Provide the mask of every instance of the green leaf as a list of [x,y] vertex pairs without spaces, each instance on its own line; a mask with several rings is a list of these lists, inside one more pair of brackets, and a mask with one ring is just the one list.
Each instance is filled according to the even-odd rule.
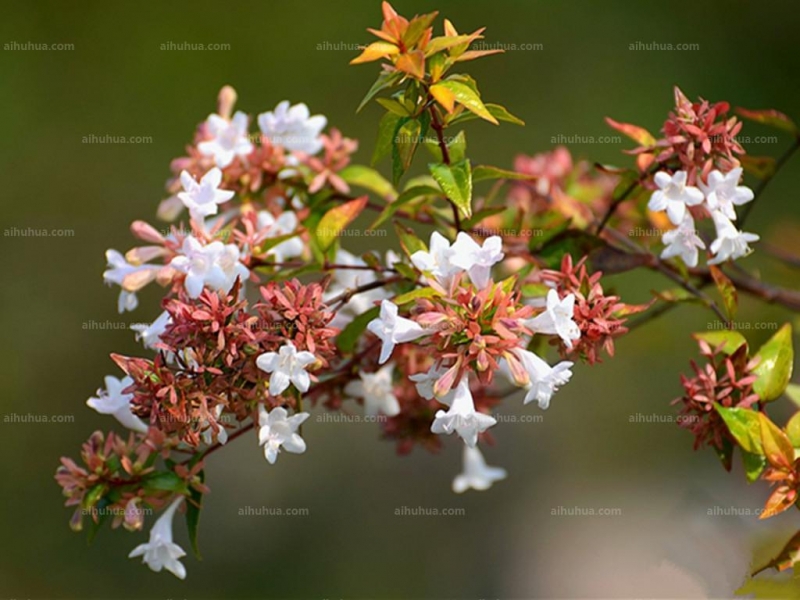
[[382,73],[379,76],[360,103],[356,112],[358,112],[379,92],[392,86],[402,78],[403,73],[397,71],[389,72],[387,71]]
[[100,483],[94,486],[87,492],[85,494],[81,502],[81,505],[84,510],[91,510],[102,498],[106,491],[106,484]]
[[418,288],[395,297],[392,301],[397,305],[401,305],[409,303],[419,298],[431,298],[436,297],[439,295],[437,291],[430,287],[424,287],[422,288]]
[[488,165],[477,165],[473,171],[473,182],[485,180],[507,179],[518,180],[527,180],[536,179],[529,175]]
[[374,229],[381,225],[394,215],[402,206],[418,198],[428,196],[441,196],[441,190],[429,186],[415,186],[406,190],[401,194],[392,202],[387,205],[369,229]]
[[715,403],[714,407],[720,415],[725,423],[729,431],[743,450],[749,453],[764,456],[764,451],[762,445],[761,428],[759,412],[746,408],[727,408]]
[[800,448],[800,412],[796,412],[789,420],[784,428],[787,436],[795,448]]
[[368,201],[368,196],[363,196],[358,198],[344,203],[329,210],[322,218],[319,222],[315,230],[315,236],[318,241],[323,252],[329,249],[338,237],[342,230],[348,225],[362,212]]
[[737,331],[727,330],[714,331],[702,332],[692,334],[693,339],[706,341],[712,348],[716,348],[722,345],[722,350],[725,354],[730,355],[736,352],[742,345],[746,345],[747,342],[743,335]]
[[791,325],[787,323],[769,340],[759,349],[755,356],[759,361],[753,372],[759,377],[754,384],[754,390],[763,401],[770,401],[779,397],[786,389],[791,377],[793,368],[793,350]]
[[421,38],[425,32],[425,31],[431,24],[437,15],[437,12],[434,12],[414,17],[409,23],[408,26],[402,36],[403,45],[408,48],[413,47]]
[[464,218],[469,218],[472,213],[472,185],[471,168],[469,160],[465,160],[450,165],[442,164],[433,164],[429,165],[430,172],[445,194],[457,207]]
[[737,107],[736,112],[742,117],[775,128],[781,129],[790,133],[796,136],[800,133],[796,124],[786,115],[774,109],[752,110]]
[[460,162],[466,159],[466,151],[467,145],[465,132],[462,130],[447,144],[449,155],[451,162]]
[[492,115],[482,101],[477,91],[465,83],[458,81],[453,78],[449,78],[436,84],[431,87],[440,87],[446,89],[454,95],[457,102],[479,117],[496,125],[499,124],[497,119]]
[[420,250],[427,251],[427,247],[423,241],[416,235],[412,229],[405,227],[399,223],[395,222],[395,227],[401,246],[406,254],[410,257],[411,255]]
[[796,405],[800,407],[800,385],[793,383],[789,383],[783,393]]
[[749,483],[756,481],[760,476],[766,466],[767,462],[764,456],[748,452],[743,450],[741,453],[743,466],[745,471],[746,477]]
[[426,57],[442,51],[461,44],[467,43],[473,40],[475,36],[469,35],[459,35],[455,36],[441,36],[433,38],[429,41],[425,48]]
[[378,98],[376,101],[390,112],[402,117],[408,117],[412,114],[404,104],[396,99],[382,98]]
[[356,317],[349,323],[343,329],[336,338],[335,343],[337,347],[342,353],[349,354],[354,350],[358,340],[365,330],[369,322],[378,317],[380,311],[380,307],[374,307],[369,310]]
[[781,468],[788,468],[794,463],[795,457],[794,447],[786,434],[763,413],[758,413],[759,417],[762,447],[764,454],[772,465]]
[[730,319],[734,318],[738,308],[738,293],[732,281],[714,264],[709,267],[714,282],[719,293],[722,298],[726,316]]
[[[500,105],[490,103],[486,103],[485,106],[489,113],[499,121],[508,122],[517,125],[524,126],[525,122],[512,114],[504,107]],[[469,121],[479,117],[472,112],[463,112],[445,120],[449,126]]]
[[[797,562],[798,554],[798,550],[800,550],[800,532],[798,532],[788,541],[778,555],[767,564],[755,570],[752,574],[754,576],[765,570],[772,568],[781,571],[788,569]],[[752,584],[763,583],[772,583],[775,585],[781,585],[777,582],[761,580],[751,580],[736,592],[739,593],[754,593],[757,591]],[[778,595],[772,596],[760,596],[762,597],[789,598],[787,591],[796,592],[796,582],[789,580],[791,585],[789,589],[782,587],[774,588]]]
[[422,123],[417,119],[413,119],[398,123],[398,127],[394,136],[392,149],[393,179],[394,185],[397,185],[404,174],[410,166],[422,135]]
[[[186,521],[190,543],[195,556],[199,561],[201,558],[198,540],[198,533],[199,521],[202,505],[203,493],[191,487],[189,500],[188,498],[186,502]],[[204,470],[198,472],[199,481],[204,482]]]
[[387,156],[391,153],[396,132],[398,128],[401,117],[393,113],[388,112],[384,114],[379,123],[378,132],[378,137],[371,161],[372,166],[377,164],[383,157]]
[[360,187],[371,191],[383,198],[390,201],[396,197],[396,191],[392,185],[378,172],[372,168],[360,165],[348,165],[337,174],[348,184]]
[[155,472],[142,479],[142,481],[145,492],[150,493],[154,491],[166,491],[184,494],[188,491],[186,481],[170,470],[165,472]]

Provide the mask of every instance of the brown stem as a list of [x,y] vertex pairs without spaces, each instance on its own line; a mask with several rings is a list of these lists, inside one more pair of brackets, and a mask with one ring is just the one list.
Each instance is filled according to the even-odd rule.
[[750,203],[746,204],[742,210],[738,223],[739,229],[743,228],[744,223],[755,205],[758,199],[783,166],[800,147],[800,136],[798,136],[793,145],[786,150],[777,160],[774,169],[770,175],[761,180],[754,192],[754,198]]
[[[438,114],[433,103],[429,108],[429,112],[431,116],[431,126],[436,133],[438,144],[442,154],[442,160],[444,164],[449,165],[451,164],[449,152],[444,136],[444,128],[442,124],[439,120]],[[452,201],[448,199],[453,212],[453,222],[455,227],[458,232],[462,232],[459,210],[456,204]],[[429,97],[430,102],[433,97]]]

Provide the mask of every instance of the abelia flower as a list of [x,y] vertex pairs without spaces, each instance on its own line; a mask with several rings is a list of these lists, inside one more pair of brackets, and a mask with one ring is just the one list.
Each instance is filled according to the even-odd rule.
[[136,332],[136,339],[142,341],[144,347],[148,349],[154,349],[160,341],[161,336],[165,331],[167,327],[171,322],[171,318],[168,311],[163,311],[151,324],[137,323],[131,325],[130,329]]
[[[153,265],[136,265],[129,263],[117,250],[109,249],[106,253],[106,259],[108,263],[108,269],[102,274],[106,284],[116,284],[122,287],[118,301],[118,312],[133,311],[138,307],[138,299],[135,292],[147,283],[155,278],[157,266]],[[136,278],[135,285],[131,286],[132,279]]]
[[243,281],[249,276],[249,271],[240,261],[240,252],[238,246],[217,241],[204,245],[192,235],[185,237],[181,250],[181,254],[172,259],[170,266],[177,270],[186,274],[184,285],[190,298],[197,298],[205,287],[226,292],[230,290],[238,277]]
[[705,249],[705,244],[698,235],[695,227],[695,223],[690,213],[686,212],[679,226],[663,234],[662,241],[666,246],[661,254],[661,259],[668,259],[679,255],[683,262],[689,267],[696,267],[698,263],[699,253],[698,249]]
[[173,542],[172,523],[177,508],[185,498],[181,496],[172,502],[151,528],[149,541],[138,546],[129,554],[129,558],[143,556],[143,563],[147,564],[150,569],[156,572],[166,569],[180,579],[184,579],[186,575],[186,569],[179,559],[186,555],[185,551],[178,545]]
[[302,437],[297,433],[297,429],[311,414],[303,412],[289,416],[285,408],[277,407],[268,412],[263,405],[259,405],[258,415],[259,433],[258,431],[259,444],[264,446],[265,457],[270,464],[274,464],[281,449],[298,454],[304,453],[306,449],[306,444]]
[[735,206],[741,206],[754,199],[754,192],[748,187],[738,185],[742,176],[743,170],[740,166],[724,174],[718,170],[711,171],[708,176],[708,183],[699,182],[699,186],[705,195],[708,208],[713,211],[719,211],[731,220],[736,220]]
[[[258,213],[257,222],[259,228],[267,238],[273,238],[285,236],[295,232],[298,228],[299,222],[296,214],[291,211],[284,211],[276,219],[271,212],[265,210]],[[283,262],[302,255],[304,248],[303,240],[297,235],[272,246],[267,253],[274,257],[275,262]]]
[[277,106],[274,111],[266,112],[259,115],[258,120],[259,127],[264,135],[268,138],[273,145],[281,146],[291,151],[297,151],[312,155],[317,153],[322,149],[323,143],[320,138],[320,134],[327,124],[327,119],[322,115],[311,116],[308,107],[303,103],[290,106],[289,101],[282,101]]
[[655,174],[654,181],[659,189],[653,193],[648,204],[648,209],[656,212],[665,210],[671,222],[676,225],[681,223],[686,213],[686,207],[700,205],[704,199],[703,192],[696,187],[687,185],[687,172],[679,171],[671,175],[663,170]]
[[502,249],[502,239],[498,236],[492,236],[486,239],[481,247],[472,237],[460,231],[451,249],[452,255],[450,259],[451,263],[467,272],[473,284],[482,289],[487,286],[491,278],[491,270],[492,266],[502,260],[504,256]]
[[478,435],[494,425],[498,421],[489,415],[476,411],[472,394],[469,387],[468,377],[464,375],[456,387],[452,404],[447,412],[440,410],[435,414],[435,419],[431,426],[431,432],[438,434],[451,434],[456,431],[467,446],[474,447],[477,443]]
[[217,214],[218,210],[218,205],[228,201],[234,196],[234,191],[219,189],[222,179],[222,172],[216,167],[208,171],[198,183],[186,170],[181,172],[180,178],[184,191],[177,194],[180,200],[189,211],[192,218],[199,223],[202,223],[205,217]]
[[213,413],[214,419],[216,423],[216,432],[215,427],[210,421],[206,421],[207,428],[202,432],[202,437],[205,444],[210,445],[216,440],[219,444],[224,445],[227,443],[228,435],[226,428],[218,423],[224,409],[224,405],[219,404],[214,408]]
[[406,318],[398,316],[398,306],[387,300],[382,300],[379,317],[371,321],[367,326],[368,330],[380,338],[383,343],[379,360],[380,365],[384,363],[389,359],[396,344],[409,342],[417,339],[427,332],[416,322]]
[[328,183],[334,190],[342,194],[350,193],[350,187],[338,173],[344,169],[350,162],[351,156],[358,148],[358,142],[349,138],[344,137],[338,129],[332,128],[329,135],[321,134],[320,139],[323,145],[324,151],[323,156],[309,156],[305,158],[305,163],[311,170],[313,176],[308,186],[308,193],[313,194],[319,191]]
[[571,368],[574,363],[569,361],[562,361],[552,367],[534,353],[520,348],[514,351],[530,381],[524,386],[527,391],[524,401],[525,405],[535,399],[541,409],[547,409],[552,397],[559,387],[568,383],[572,375]]
[[752,251],[748,244],[759,240],[760,236],[752,233],[739,231],[727,216],[719,211],[713,211],[712,214],[717,236],[710,246],[710,250],[715,256],[707,262],[711,265],[723,263],[729,260],[734,260],[747,255]]
[[573,342],[580,339],[581,333],[580,329],[574,320],[574,314],[575,294],[568,294],[561,298],[556,290],[550,289],[547,294],[545,311],[533,318],[525,321],[525,326],[535,333],[558,335],[569,350],[573,347]]
[[315,363],[317,359],[311,352],[305,351],[298,352],[294,345],[290,342],[280,347],[279,352],[270,352],[262,354],[255,360],[259,369],[271,374],[269,385],[269,391],[272,396],[277,396],[283,393],[292,384],[301,392],[307,392],[310,385],[310,376],[306,369]]
[[429,400],[435,399],[441,403],[448,406],[452,404],[452,400],[455,392],[451,390],[445,395],[441,397],[436,397],[434,391],[435,384],[448,370],[447,368],[434,365],[428,371],[409,376],[410,380],[415,383],[416,389],[419,395],[423,398]]
[[481,491],[489,489],[495,482],[506,478],[507,474],[506,470],[498,467],[488,467],[483,456],[478,447],[463,446],[463,472],[454,478],[452,485],[453,492],[460,494],[469,489]]
[[417,251],[410,256],[411,260],[415,267],[423,272],[430,273],[442,286],[447,287],[453,276],[463,269],[453,262],[454,252],[449,241],[444,236],[437,232],[432,232],[430,239],[429,249],[427,252],[422,250]]
[[206,121],[206,127],[210,138],[197,144],[198,151],[204,156],[212,156],[217,167],[226,168],[238,157],[246,157],[255,149],[248,136],[248,116],[244,113],[238,110],[230,121],[219,114],[211,114]]
[[350,381],[343,390],[349,395],[363,399],[366,414],[371,416],[382,414],[390,417],[397,415],[400,411],[398,400],[393,392],[393,375],[395,368],[395,364],[389,363],[374,373],[359,372],[359,380]]
[[126,428],[142,433],[147,433],[148,429],[147,424],[133,414],[131,408],[131,401],[135,395],[128,393],[123,393],[123,390],[133,385],[134,381],[131,377],[126,376],[120,380],[112,376],[106,376],[104,380],[106,388],[97,390],[97,396],[87,400],[87,405],[101,414],[109,414],[115,417]]

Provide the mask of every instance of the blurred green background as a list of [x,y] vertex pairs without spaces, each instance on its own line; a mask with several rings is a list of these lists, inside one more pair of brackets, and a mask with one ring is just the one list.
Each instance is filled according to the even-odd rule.
[[[710,451],[693,454],[691,436],[670,423],[631,423],[631,415],[672,415],[669,403],[680,391],[678,376],[696,353],[688,332],[705,329],[710,318],[698,308],[684,307],[619,341],[616,358],[593,367],[581,366],[539,423],[502,423],[495,428],[498,445],[486,451],[489,462],[507,468],[511,477],[487,492],[453,495],[449,483],[460,468],[460,442],[449,438],[441,455],[398,457],[372,424],[308,422],[308,452],[267,465],[254,437],[245,437],[210,459],[201,531],[204,560],[184,559],[190,575],[184,583],[125,558],[148,534],[104,530],[92,547],[71,531],[54,474],[60,455],[75,456],[92,430],[116,426],[83,404],[114,368],[107,354],[142,352],[128,330],[86,329],[85,323],[149,321],[157,312],[158,290],[147,290],[135,314],[116,315],[116,291],[103,286],[104,250],[134,245],[127,226],[134,218],[153,220],[172,158],[180,155],[196,124],[214,109],[218,88],[229,83],[239,91],[239,108],[252,114],[271,109],[281,100],[304,101],[349,136],[362,140],[358,160],[368,162],[380,111],[375,104],[356,116],[355,108],[376,75],[376,66],[347,66],[355,51],[330,49],[369,41],[365,28],[380,25],[378,0],[214,3],[181,2],[21,2],[5,4],[0,30],[0,94],[0,178],[3,198],[0,229],[73,229],[72,238],[4,236],[0,364],[2,415],[75,415],[70,424],[1,422],[0,598],[405,598],[662,597],[730,596],[743,579],[754,548],[773,549],[800,526],[793,511],[761,524],[753,515],[708,516],[710,506],[756,509],[768,495],[764,485],[746,486],[739,468],[728,476]],[[467,128],[473,162],[509,167],[515,154],[550,150],[552,137],[612,135],[602,120],[605,115],[658,130],[672,104],[672,85],[679,84],[687,94],[753,108],[774,107],[800,119],[800,55],[797,45],[800,14],[796,1],[670,2],[398,1],[395,6],[404,15],[438,9],[463,32],[487,25],[486,42],[542,45],[540,50],[518,50],[468,64],[488,101],[498,101],[528,122],[525,128],[476,123]],[[751,217],[748,228],[800,252],[800,156],[775,180]],[[623,144],[572,144],[575,155],[604,163],[628,164]],[[636,275],[613,280],[628,302],[644,301],[659,279]],[[738,321],[779,322],[794,318],[783,310],[745,301]],[[743,263],[794,287],[798,273],[774,266],[758,253]],[[394,516],[403,507],[465,508],[465,516]],[[238,516],[245,506],[307,509],[308,516]],[[560,507],[615,508],[619,517],[552,516]],[[634,43],[698,43],[698,51],[630,51]],[[148,144],[85,144],[90,136],[150,136]],[[227,51],[160,50],[168,43],[229,43]],[[22,50],[12,43],[74,43],[73,51]],[[497,411],[501,414],[541,414],[514,397]],[[790,142],[782,135],[777,143],[749,146],[751,153],[778,155]],[[753,330],[750,344],[760,344],[769,334]],[[178,541],[187,547],[183,524],[176,523]],[[772,133],[747,124],[744,135]]]

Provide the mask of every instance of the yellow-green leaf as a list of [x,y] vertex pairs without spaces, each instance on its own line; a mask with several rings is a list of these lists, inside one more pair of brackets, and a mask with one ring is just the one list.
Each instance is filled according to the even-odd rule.
[[429,164],[430,172],[445,194],[456,206],[464,218],[469,218],[472,213],[472,184],[471,167],[468,159],[451,165],[443,164]]
[[330,248],[341,232],[348,225],[362,212],[368,201],[368,197],[365,195],[335,207],[326,212],[316,227],[316,237],[323,252]]
[[464,83],[450,79],[437,83],[434,87],[439,86],[443,87],[450,91],[454,96],[456,101],[481,118],[497,125],[498,123],[497,119],[491,114],[482,101],[478,93],[469,86]]
[[769,340],[759,349],[755,356],[759,361],[753,372],[759,377],[754,384],[754,390],[763,401],[770,401],[776,399],[785,391],[791,377],[793,368],[793,350],[791,325],[787,323]]

